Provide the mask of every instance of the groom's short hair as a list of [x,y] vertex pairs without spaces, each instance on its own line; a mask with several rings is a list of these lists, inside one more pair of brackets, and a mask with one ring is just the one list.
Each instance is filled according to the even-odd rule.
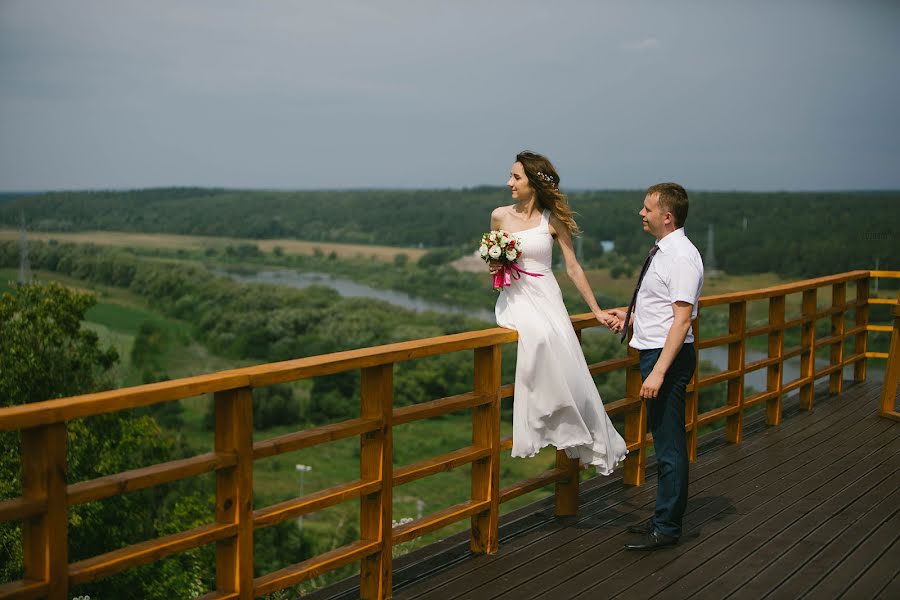
[[666,182],[654,185],[649,188],[646,193],[648,196],[655,193],[659,193],[659,204],[666,212],[671,212],[674,218],[677,228],[683,227],[687,219],[689,206],[688,194],[682,186],[673,182]]

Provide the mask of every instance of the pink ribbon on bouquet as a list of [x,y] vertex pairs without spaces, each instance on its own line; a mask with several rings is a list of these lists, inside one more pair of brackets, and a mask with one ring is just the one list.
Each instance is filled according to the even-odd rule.
[[512,279],[520,279],[522,274],[534,277],[542,277],[544,274],[532,273],[524,270],[514,263],[501,265],[500,269],[493,277],[493,286],[495,290],[499,290],[511,284]]

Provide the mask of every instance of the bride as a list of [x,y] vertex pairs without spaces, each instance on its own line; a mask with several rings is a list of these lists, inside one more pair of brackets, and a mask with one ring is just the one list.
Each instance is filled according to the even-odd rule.
[[[599,473],[608,476],[627,453],[625,443],[607,416],[564,304],[559,286],[551,270],[552,246],[554,240],[559,243],[568,275],[599,322],[613,329],[618,323],[613,316],[600,309],[573,249],[571,236],[579,231],[566,197],[559,189],[560,176],[547,158],[525,150],[517,155],[507,183],[515,204],[496,208],[491,215],[491,230],[503,229],[515,236],[522,253],[517,265],[526,272],[501,291],[495,310],[497,325],[517,330],[519,334],[513,414],[513,457],[530,457],[549,444],[564,450],[570,458],[578,458],[582,464],[594,465]],[[491,272],[496,273],[501,265],[492,261]]]

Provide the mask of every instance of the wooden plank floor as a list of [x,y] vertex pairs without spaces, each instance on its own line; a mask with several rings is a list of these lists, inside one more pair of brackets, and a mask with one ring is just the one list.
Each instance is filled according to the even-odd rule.
[[[595,479],[584,485],[578,517],[554,518],[548,500],[504,517],[499,552],[492,556],[471,555],[462,535],[395,561],[395,599],[477,599],[530,600],[616,598],[634,599],[725,598],[900,598],[900,423],[876,417],[880,383],[847,384],[844,394],[829,397],[819,389],[812,413],[789,408],[781,426],[766,428],[761,422],[748,426],[743,444],[728,445],[717,435],[707,438],[690,473],[690,496],[682,539],[678,546],[650,553],[624,551],[622,544],[636,536],[624,532],[626,526],[643,522],[652,512],[656,492],[655,473],[649,472],[645,486],[624,488],[620,481]],[[359,589],[338,586],[313,595],[318,598],[355,598]]]

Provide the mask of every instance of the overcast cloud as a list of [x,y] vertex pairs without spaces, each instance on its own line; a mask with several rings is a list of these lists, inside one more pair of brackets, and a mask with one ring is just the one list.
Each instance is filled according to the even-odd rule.
[[677,180],[691,189],[900,189],[900,1],[661,1],[650,2],[497,0],[441,2],[434,0],[231,1],[221,0],[0,0],[0,190],[119,188],[179,185],[269,188],[457,187],[504,183],[516,151],[527,148],[550,155],[568,188],[641,188],[660,180]]

